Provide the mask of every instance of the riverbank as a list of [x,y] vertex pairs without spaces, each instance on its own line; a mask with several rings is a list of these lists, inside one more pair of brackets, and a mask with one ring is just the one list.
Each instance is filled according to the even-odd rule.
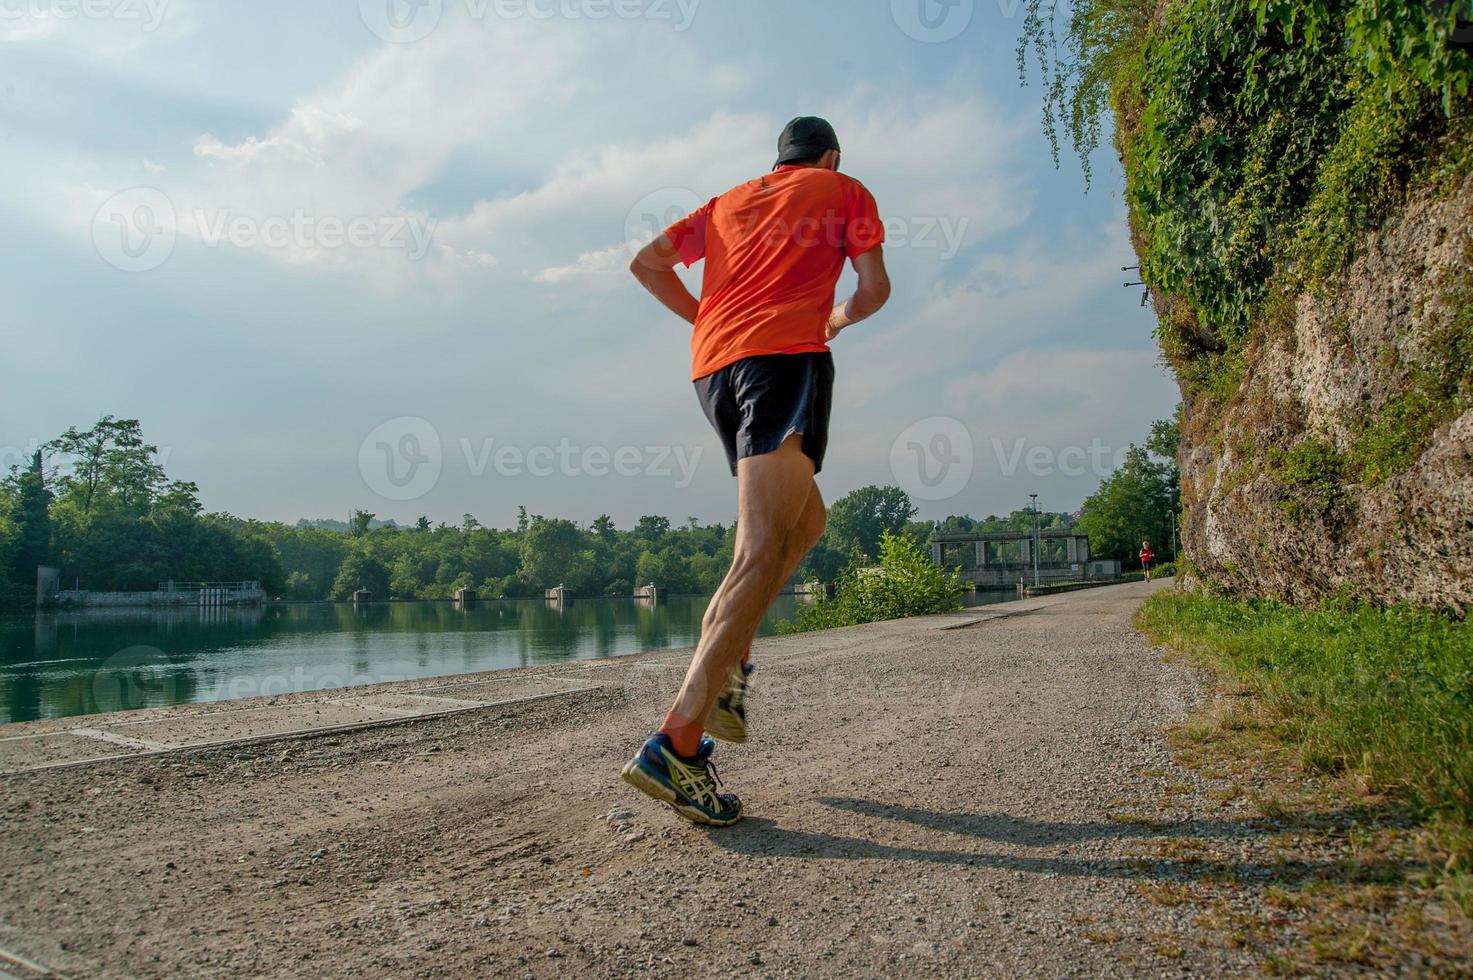
[[[1148,648],[1130,621],[1155,585],[1122,586],[943,616],[758,641],[752,744],[720,749],[723,777],[746,801],[749,819],[724,833],[692,828],[624,786],[616,775],[679,682],[687,651],[513,671],[496,679],[567,684],[567,690],[436,716],[281,740],[170,751],[0,778],[0,948],[71,976],[601,974],[732,972],[784,976],[1224,974],[1260,969],[1264,944],[1300,941],[1311,923],[1270,903],[1276,890],[1305,888],[1336,859],[1323,850],[1288,868],[1274,850],[1311,823],[1266,816],[1226,779],[1179,765],[1167,734],[1203,702],[1202,676]],[[1173,898],[1181,891],[1206,891],[1265,930],[1245,943]],[[254,703],[173,708],[126,719],[191,726],[268,705]],[[1313,825],[1343,839],[1353,818],[1330,808]]]

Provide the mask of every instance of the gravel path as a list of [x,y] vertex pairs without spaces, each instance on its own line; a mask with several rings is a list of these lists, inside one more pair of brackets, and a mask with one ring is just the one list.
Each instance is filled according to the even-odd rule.
[[1152,883],[1191,875],[1190,865],[1138,856],[1175,838],[1250,839],[1248,816],[1203,798],[1201,779],[1175,764],[1163,731],[1199,698],[1199,679],[1145,647],[1128,623],[1151,586],[1137,584],[1032,600],[988,621],[953,629],[962,620],[912,620],[761,642],[751,707],[753,743],[718,750],[723,777],[744,798],[749,819],[728,831],[693,829],[616,778],[678,683],[685,653],[556,668],[604,684],[594,691],[387,728],[98,764],[0,779],[0,949],[73,976],[596,974],[738,972],[767,976],[1185,975],[1252,972],[1250,954],[1197,938],[1189,911],[1150,900]]

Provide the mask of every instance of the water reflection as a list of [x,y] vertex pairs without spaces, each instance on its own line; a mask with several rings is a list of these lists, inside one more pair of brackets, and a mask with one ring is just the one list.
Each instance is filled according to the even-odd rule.
[[[466,604],[416,603],[101,610],[0,617],[0,723],[265,695],[511,668],[549,662],[602,658],[695,644],[708,597],[676,597],[658,602],[630,599],[587,599],[564,603],[494,600]],[[796,600],[788,595],[780,599],[763,623],[764,636],[795,611]]]

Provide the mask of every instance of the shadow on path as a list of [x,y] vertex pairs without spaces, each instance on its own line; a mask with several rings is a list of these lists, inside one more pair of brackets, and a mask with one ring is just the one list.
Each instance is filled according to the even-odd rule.
[[846,797],[821,797],[817,801],[825,806],[870,817],[892,819],[935,830],[1024,846],[1043,846],[1093,840],[1143,838],[1187,838],[1252,839],[1280,833],[1313,833],[1348,829],[1352,823],[1386,822],[1390,813],[1362,808],[1351,808],[1273,819],[1262,818],[1228,822],[1196,820],[1161,822],[1144,819],[1085,823],[1065,823],[1033,820],[1004,813],[978,814],[944,812]]
[[[771,819],[756,817],[709,835],[713,844],[726,851],[751,857],[913,862],[1076,877],[1150,879],[1169,881],[1229,881],[1297,887],[1320,881],[1376,881],[1400,878],[1403,866],[1393,861],[1283,861],[1270,863],[1192,858],[1035,856],[989,853],[979,848],[941,849],[882,843],[870,839],[781,827]],[[1254,840],[1286,833],[1313,833],[1341,830],[1375,816],[1371,811],[1345,810],[1274,820],[1232,821],[1189,821],[1164,824],[1128,823],[1064,823],[1037,821],[1002,814],[962,815],[849,798],[819,798],[825,806],[870,817],[888,818],[932,830],[1024,847],[1047,847],[1093,840],[1199,839],[1204,838]]]

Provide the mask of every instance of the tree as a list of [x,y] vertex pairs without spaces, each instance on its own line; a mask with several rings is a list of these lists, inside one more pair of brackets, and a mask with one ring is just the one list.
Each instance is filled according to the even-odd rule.
[[344,560],[332,590],[333,597],[339,599],[351,598],[354,592],[367,589],[376,598],[386,598],[390,593],[389,571],[383,563],[373,556],[362,551],[354,551]]
[[15,560],[15,548],[16,530],[10,516],[11,502],[6,487],[0,484],[0,608],[7,603],[21,601],[24,597],[20,591],[19,585],[12,577]]
[[669,519],[661,516],[644,516],[639,519],[633,532],[634,536],[648,543],[659,544],[671,530],[671,523]]
[[686,593],[694,591],[694,580],[688,558],[673,547],[668,547],[657,553],[646,550],[639,556],[636,567],[636,585],[654,584],[667,589],[673,593]]
[[1145,448],[1154,456],[1174,462],[1177,460],[1180,442],[1180,421],[1181,409],[1179,405],[1177,411],[1169,420],[1158,420],[1152,423],[1150,435],[1145,442]]
[[884,534],[900,535],[917,512],[909,496],[901,488],[869,486],[852,492],[838,500],[829,508],[826,544],[830,550],[846,554],[856,547],[866,556],[873,559],[878,556],[879,542]]
[[52,496],[45,484],[42,452],[38,449],[34,454],[29,468],[17,477],[16,502],[13,521],[15,526],[14,562],[10,576],[17,590],[24,590],[28,583],[35,583],[37,566],[47,564],[51,558],[51,525],[49,512]]
[[1174,516],[1179,506],[1179,478],[1174,463],[1156,462],[1145,449],[1131,445],[1122,467],[1103,481],[1099,490],[1085,501],[1078,528],[1089,536],[1091,552],[1097,557],[1116,558],[1129,562],[1136,558],[1141,542],[1149,539],[1160,554],[1173,547],[1171,529]]
[[49,450],[73,458],[71,473],[62,474],[58,481],[60,493],[76,497],[83,514],[90,514],[103,480],[104,459],[113,439],[118,425],[113,416],[104,416],[90,429],[80,433],[74,426],[46,446]]
[[351,532],[354,537],[362,537],[367,534],[376,515],[363,510],[355,510],[352,515],[351,524]]
[[585,547],[584,535],[572,521],[534,516],[520,548],[521,561],[519,574],[537,588],[544,589],[562,585],[578,590],[587,584],[587,579],[592,570],[590,554],[586,566],[583,562]]
[[106,504],[137,515],[144,512],[164,489],[166,480],[163,468],[157,461],[158,448],[143,439],[140,422],[105,416],[89,430],[79,431],[74,427],[47,445],[48,449],[70,460],[70,468],[57,479],[58,499],[88,518]]

